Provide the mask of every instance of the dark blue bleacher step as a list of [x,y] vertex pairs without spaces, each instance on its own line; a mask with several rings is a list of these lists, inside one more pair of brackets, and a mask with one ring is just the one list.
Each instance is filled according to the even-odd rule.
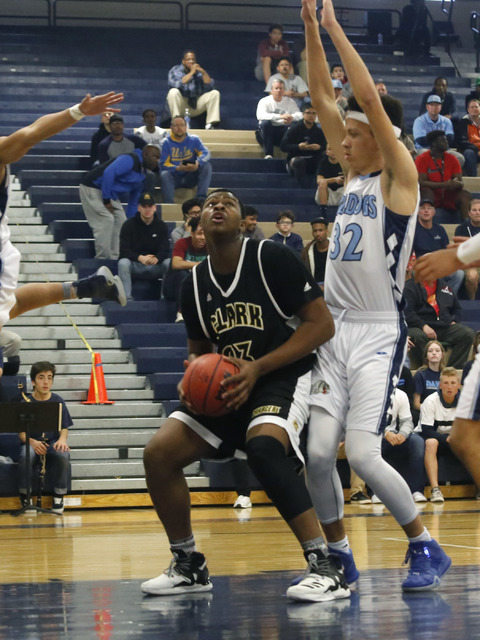
[[[56,220],[49,224],[49,232],[53,234],[55,242],[63,242],[64,240],[79,239],[88,239],[93,238],[91,228],[86,220]],[[175,222],[166,222],[169,235],[176,226]]]
[[[56,136],[53,138],[42,142],[36,145],[29,150],[29,154],[40,155],[63,155],[67,154],[72,155],[89,155],[91,142],[90,139],[84,140],[67,141],[59,139]],[[43,105],[39,110],[39,113],[45,113]]]
[[132,355],[137,368],[137,373],[142,375],[156,373],[169,373],[173,371],[182,371],[184,367],[183,362],[188,358],[188,350],[186,346],[180,347],[147,347],[135,348],[131,350]]
[[118,260],[88,258],[86,259],[79,259],[74,261],[73,265],[77,273],[78,278],[84,278],[94,273],[100,266],[107,266],[115,276],[118,272]]
[[224,172],[229,173],[233,172],[238,173],[266,173],[270,174],[274,173],[286,175],[285,159],[277,159],[266,161],[262,158],[212,158],[211,161],[213,172],[216,173]]
[[76,186],[77,188],[86,171],[74,170],[57,170],[46,168],[37,170],[23,169],[18,172],[17,176],[21,184],[22,189],[26,190],[33,186],[41,185],[44,186]]
[[463,321],[467,322],[465,321],[480,323],[480,305],[478,300],[460,300],[460,304],[462,308],[462,315]]
[[151,388],[154,392],[154,399],[159,401],[170,400],[178,402],[178,391],[177,386],[184,374],[183,368],[181,371],[169,373],[156,373],[147,375],[148,381]]
[[[311,190],[295,189],[282,189],[278,188],[274,190],[266,188],[255,188],[251,189],[241,188],[234,190],[244,204],[255,206],[259,204],[278,204],[283,206],[283,209],[293,208],[299,205],[311,205],[314,201],[314,194]],[[228,188],[231,186],[226,181],[225,184],[217,183],[214,186]]]
[[108,325],[133,324],[170,323],[174,323],[177,311],[175,302],[170,302],[162,299],[158,301],[153,301],[129,302],[126,307],[122,307],[113,302],[104,302],[101,306]]
[[[215,172],[212,176],[211,187],[228,187],[234,189],[255,189],[264,188],[268,190],[287,189],[293,192],[300,189],[296,179],[285,172],[284,174],[278,173],[250,173],[244,172],[240,173],[228,172]],[[309,189],[310,199],[314,197]],[[264,160],[264,163],[268,165],[270,161]]]
[[171,347],[181,347],[186,345],[187,341],[187,336],[184,323],[141,324],[143,325],[125,323],[117,326],[117,331],[119,335],[123,348],[156,347],[167,345]]
[[80,202],[68,203],[61,203],[43,202],[37,205],[42,218],[43,223],[47,225],[56,220],[78,220],[85,221],[85,217],[82,206]]
[[[262,222],[275,222],[280,212],[284,211],[289,207],[284,203],[280,204],[262,205],[253,205],[259,213],[259,221],[260,227]],[[314,203],[309,205],[302,204],[302,205],[294,207],[295,218],[297,222],[309,222],[313,219],[320,216],[320,211],[318,206]],[[327,218],[329,222],[333,222],[335,218],[337,207],[327,207]],[[246,204],[251,204],[250,202],[246,202]],[[313,194],[312,196],[312,203],[313,201]]]
[[[61,245],[62,249],[65,253],[66,261],[69,262],[75,263],[81,260],[91,259],[95,259],[95,249],[93,236],[90,229],[88,231],[90,237],[84,238],[75,238],[62,240]],[[79,278],[87,277],[88,273],[77,271]]]
[[87,172],[91,166],[91,161],[89,156],[70,155],[36,155],[38,156],[28,154],[18,161],[10,166],[13,174],[18,175],[20,171],[27,170],[44,170],[79,171],[83,173]]

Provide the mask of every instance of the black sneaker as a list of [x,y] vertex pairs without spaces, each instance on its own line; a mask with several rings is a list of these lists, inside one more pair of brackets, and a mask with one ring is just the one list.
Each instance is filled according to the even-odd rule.
[[212,584],[209,578],[209,574],[204,555],[198,552],[193,552],[188,555],[184,552],[180,550],[175,552],[172,560],[168,569],[159,576],[142,583],[141,589],[144,593],[152,595],[170,595],[208,591],[212,590]]
[[113,276],[112,272],[106,266],[102,266],[92,275],[78,281],[74,284],[78,298],[100,298],[117,302],[122,306],[126,306],[127,301],[123,285],[119,276]]
[[354,494],[350,497],[350,503],[355,504],[371,504],[371,500],[367,495],[362,492],[359,491]]
[[59,514],[63,514],[64,510],[64,501],[63,496],[54,496],[53,499],[51,510],[54,513]]
[[24,508],[28,506],[31,504],[27,499],[27,495],[23,493],[21,493],[19,494],[21,505],[21,507]]
[[296,584],[291,585],[287,590],[286,596],[295,600],[313,602],[322,602],[350,597],[351,593],[344,576],[340,560],[336,557],[330,555],[325,556],[320,549],[313,551],[305,552],[305,556],[307,560],[308,564],[304,577]]

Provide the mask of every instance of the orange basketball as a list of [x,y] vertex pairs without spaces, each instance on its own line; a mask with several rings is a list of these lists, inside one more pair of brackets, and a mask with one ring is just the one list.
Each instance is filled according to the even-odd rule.
[[220,354],[205,354],[195,359],[187,368],[182,383],[183,392],[194,410],[199,414],[214,417],[223,415],[229,412],[221,395],[224,391],[220,385],[221,381],[238,373],[239,369],[237,365],[231,362]]

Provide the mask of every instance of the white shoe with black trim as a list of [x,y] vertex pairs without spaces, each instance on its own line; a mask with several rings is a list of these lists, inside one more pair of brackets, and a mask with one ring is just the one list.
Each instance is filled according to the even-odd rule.
[[169,595],[210,591],[213,586],[209,578],[209,574],[204,555],[198,552],[193,552],[188,555],[184,552],[181,550],[174,552],[172,560],[167,570],[159,576],[142,583],[141,590],[145,593],[151,595]]
[[293,600],[313,602],[323,602],[350,597],[351,593],[344,576],[340,560],[330,555],[326,556],[319,550],[305,552],[305,556],[308,563],[305,575],[298,583],[290,586],[287,590],[286,595]]

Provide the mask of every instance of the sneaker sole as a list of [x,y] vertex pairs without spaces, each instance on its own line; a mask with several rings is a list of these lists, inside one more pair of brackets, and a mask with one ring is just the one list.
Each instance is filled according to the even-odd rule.
[[422,586],[418,587],[406,587],[402,585],[402,590],[405,592],[409,592],[428,591],[437,589],[441,583],[441,577],[447,572],[451,565],[451,558],[447,556],[446,557],[442,564],[438,570],[438,575],[435,576],[434,582],[429,585]]
[[296,601],[311,602],[326,602],[339,599],[344,599],[350,597],[351,595],[350,589],[339,589],[334,592],[335,593],[329,592],[321,594],[314,591],[308,592],[304,587],[300,589],[295,586],[292,586],[287,589],[286,596],[291,599]]
[[141,585],[141,589],[143,593],[150,595],[167,596],[171,596],[190,593],[195,593],[211,591],[214,585],[211,582],[205,585],[180,586],[176,587],[161,588],[157,589],[147,587],[145,582]]

